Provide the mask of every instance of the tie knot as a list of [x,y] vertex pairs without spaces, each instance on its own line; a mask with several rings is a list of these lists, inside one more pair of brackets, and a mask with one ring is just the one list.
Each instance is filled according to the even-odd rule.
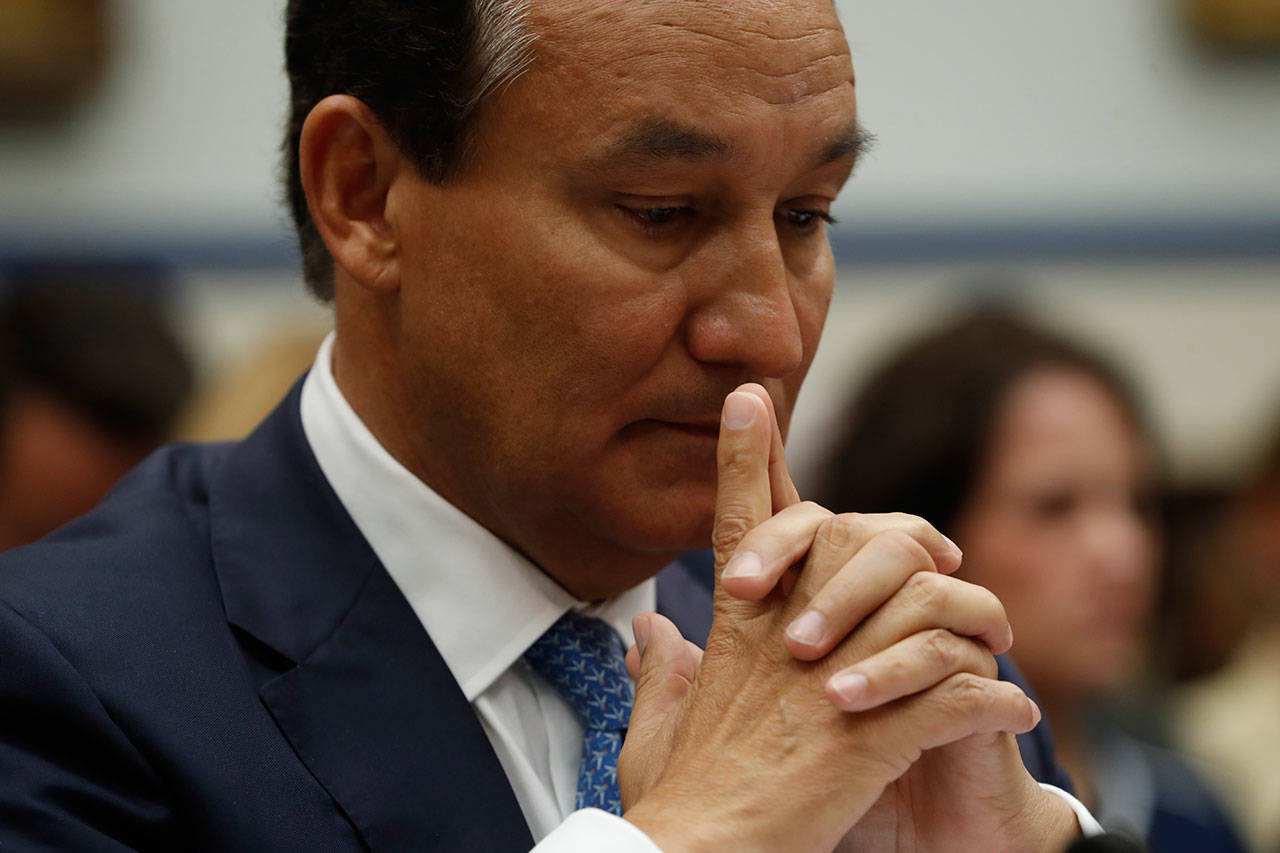
[[633,700],[633,687],[625,666],[625,651],[618,633],[602,620],[570,611],[563,616],[526,651],[524,658],[573,708],[585,728],[606,731],[626,730]]

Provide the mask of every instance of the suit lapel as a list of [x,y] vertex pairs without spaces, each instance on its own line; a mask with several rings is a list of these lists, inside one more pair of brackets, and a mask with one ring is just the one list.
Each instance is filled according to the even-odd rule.
[[703,555],[710,552],[691,552],[665,568],[656,578],[657,611],[672,620],[685,638],[705,648],[711,626],[713,613],[712,592],[706,581],[711,566],[702,566]]
[[508,781],[475,714],[421,624],[324,479],[303,436],[299,413],[300,383],[253,435],[232,449],[210,484],[210,519],[213,555],[229,621],[293,662],[294,666],[261,688],[262,699],[296,753],[357,828],[370,848],[528,850],[533,841]]

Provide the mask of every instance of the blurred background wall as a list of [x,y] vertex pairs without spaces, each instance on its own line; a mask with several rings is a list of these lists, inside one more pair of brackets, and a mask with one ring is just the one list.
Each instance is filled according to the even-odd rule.
[[[820,455],[826,419],[877,350],[978,291],[1012,293],[1056,323],[1078,331],[1126,361],[1146,389],[1179,477],[1227,478],[1242,466],[1280,389],[1280,53],[1273,50],[1232,51],[1214,45],[1193,27],[1192,4],[1167,0],[936,4],[913,0],[840,0],[855,58],[863,120],[880,140],[839,203],[833,241],[842,273],[829,333],[798,415],[793,453],[802,470]],[[281,65],[281,0],[174,3],[169,0],[104,0],[106,55],[98,78],[74,103],[55,114],[0,119],[0,264],[35,257],[142,258],[174,270],[173,310],[204,375],[223,368],[276,329],[320,328],[327,314],[302,296],[290,234],[275,185],[278,138],[286,95]],[[11,16],[58,3],[3,0]]]
[[[829,334],[798,416],[793,452],[801,468],[818,458],[826,419],[879,346],[920,326],[967,295],[974,280],[1019,295],[1054,321],[1083,332],[1129,363],[1146,388],[1178,473],[1189,478],[1230,476],[1249,454],[1266,407],[1280,395],[1280,59],[1274,51],[1234,52],[1213,47],[1193,27],[1189,4],[1168,0],[936,4],[913,0],[842,0],[839,4],[854,51],[863,120],[880,140],[839,203],[833,239],[842,274]],[[275,185],[278,138],[286,95],[281,65],[281,0],[174,3],[169,0],[105,0],[106,53],[101,73],[76,102],[57,114],[0,120],[0,263],[34,257],[144,258],[174,271],[174,310],[203,375],[226,366],[279,326],[317,328],[327,315],[302,295],[291,238]],[[2,0],[9,14],[55,4]]]

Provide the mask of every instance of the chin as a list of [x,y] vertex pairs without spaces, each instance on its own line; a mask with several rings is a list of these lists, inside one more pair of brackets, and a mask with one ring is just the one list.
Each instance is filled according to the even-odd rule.
[[606,530],[606,536],[626,549],[638,554],[664,554],[674,556],[687,551],[710,547],[715,505],[714,494],[699,494],[707,489],[670,489],[651,500],[617,503],[601,502],[607,514],[601,521]]

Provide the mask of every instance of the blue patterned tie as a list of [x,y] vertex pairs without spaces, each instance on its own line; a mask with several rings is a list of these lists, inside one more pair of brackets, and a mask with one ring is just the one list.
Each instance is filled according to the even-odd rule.
[[525,652],[525,660],[555,688],[574,710],[585,728],[575,808],[596,807],[620,816],[622,811],[616,771],[617,760],[626,731],[633,704],[633,686],[625,667],[625,652],[618,633],[601,620],[570,611],[563,616]]

